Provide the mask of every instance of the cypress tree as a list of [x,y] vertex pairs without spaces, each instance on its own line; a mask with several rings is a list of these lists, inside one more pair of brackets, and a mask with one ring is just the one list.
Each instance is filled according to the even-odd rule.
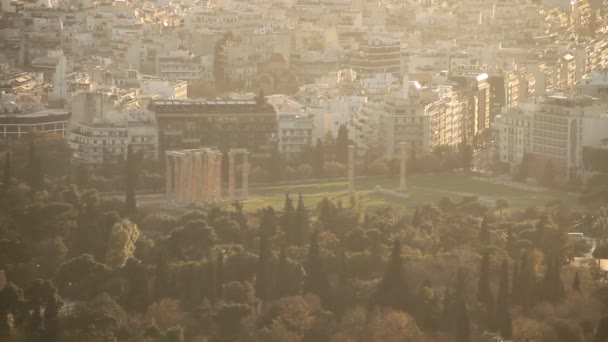
[[46,302],[44,312],[44,324],[45,328],[44,335],[44,341],[53,342],[60,341],[59,311],[59,310],[62,305],[62,303],[57,294],[54,288]]
[[490,237],[488,228],[487,217],[483,216],[485,217],[482,219],[480,231],[479,236],[480,241],[485,243],[489,243],[490,241]]
[[12,175],[11,174],[11,158],[10,151],[7,151],[5,154],[4,174],[3,183],[3,193],[5,194],[9,191],[11,182]]
[[132,216],[136,214],[137,208],[135,192],[135,183],[137,180],[137,174],[135,156],[132,149],[131,145],[128,145],[127,151],[126,172],[126,182],[125,205],[125,211],[128,216]]
[[281,226],[282,230],[286,235],[288,241],[292,242],[294,239],[295,231],[294,233],[295,227],[295,209],[291,198],[289,192],[288,192],[285,197],[284,205],[283,210],[283,214],[281,218]]
[[513,272],[511,282],[511,302],[515,304],[521,304],[521,298],[520,283],[519,279],[520,275],[519,267],[517,262],[518,261],[514,262]]
[[217,299],[217,282],[216,269],[215,260],[212,258],[210,258],[207,263],[206,267],[207,271],[207,277],[206,296],[210,303],[214,304]]
[[255,283],[255,293],[258,298],[263,301],[269,299],[270,291],[269,287],[270,279],[270,274],[271,250],[269,245],[269,241],[267,235],[262,234],[260,240],[260,247],[257,267],[257,271]]
[[594,337],[593,342],[603,342],[608,341],[608,316],[606,316],[601,319],[599,323]]
[[306,209],[304,204],[304,200],[301,192],[298,197],[298,202],[295,214],[294,244],[301,246],[304,242],[305,237],[308,231],[310,223]]
[[338,274],[337,288],[337,292],[335,295],[336,300],[335,307],[335,313],[339,318],[345,310],[347,303],[347,298],[345,290],[346,289],[347,279],[346,251],[342,251],[340,262],[340,268]]
[[401,254],[401,245],[399,241],[395,239],[390,260],[385,274],[378,286],[376,291],[375,300],[376,304],[401,310],[405,310],[409,307],[408,289],[403,270],[403,264]]
[[318,242],[318,232],[314,232],[311,237],[306,265],[305,269],[306,275],[304,282],[304,293],[312,293],[318,295],[322,301],[326,301],[329,287],[328,280],[324,270],[320,254],[320,248]]
[[581,292],[580,281],[579,273],[577,270],[574,277],[572,286],[573,290],[580,293]]
[[466,304],[463,298],[458,298],[456,304],[456,310],[455,339],[456,342],[471,342],[471,329],[470,325],[469,312]]
[[348,129],[343,123],[339,128],[337,135],[335,145],[336,143],[336,161],[342,164],[346,164],[348,160],[348,146],[349,142],[348,137]]
[[533,266],[527,252],[524,252],[522,255],[521,264],[519,270],[519,278],[518,276],[519,288],[520,294],[519,294],[521,303],[525,310],[528,310],[533,304],[534,298],[533,294],[536,287],[536,281]]
[[487,307],[490,303],[492,296],[490,286],[490,264],[488,252],[484,253],[480,267],[480,273],[477,290],[477,299]]
[[509,275],[507,259],[506,259],[502,261],[499,287],[497,296],[496,315],[496,320],[495,318],[496,325],[501,336],[505,339],[510,340],[512,337],[512,322],[509,305],[510,305],[509,286]]
[[224,256],[223,252],[220,252],[217,258],[217,261],[215,269],[215,276],[216,280],[215,289],[217,298],[221,299],[223,295],[224,273]]
[[289,286],[291,277],[290,277],[287,260],[286,251],[285,247],[281,247],[279,255],[279,259],[277,269],[273,294],[275,298],[280,298],[286,296],[290,294]]
[[477,289],[477,298],[484,306],[486,310],[486,328],[491,331],[494,326],[494,322],[492,318],[494,313],[494,301],[490,286],[490,265],[489,256],[487,252],[485,252],[480,267],[480,274]]

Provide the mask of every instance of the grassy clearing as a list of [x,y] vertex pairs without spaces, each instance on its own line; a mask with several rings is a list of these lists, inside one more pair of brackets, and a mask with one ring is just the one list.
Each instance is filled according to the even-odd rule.
[[[568,205],[577,206],[577,196],[559,191],[550,191],[534,192],[475,179],[465,175],[445,174],[434,174],[432,175],[415,175],[408,178],[408,200],[398,199],[381,194],[373,193],[373,189],[378,185],[386,189],[396,189],[398,185],[398,177],[391,177],[355,180],[355,188],[357,193],[363,195],[367,207],[373,207],[389,204],[410,207],[414,207],[426,203],[435,202],[444,197],[455,199],[473,195],[479,196],[481,201],[492,205],[498,199],[505,199],[514,207],[541,206],[552,200],[561,200]],[[285,194],[289,192],[295,197],[299,193],[304,194],[306,207],[314,207],[323,197],[328,197],[333,200],[341,199],[347,206],[350,198],[346,191],[347,185],[346,181],[334,182],[287,185],[276,185],[260,187],[254,187],[250,189],[251,199],[244,202],[246,210],[251,212],[270,205],[276,208],[282,208]]]

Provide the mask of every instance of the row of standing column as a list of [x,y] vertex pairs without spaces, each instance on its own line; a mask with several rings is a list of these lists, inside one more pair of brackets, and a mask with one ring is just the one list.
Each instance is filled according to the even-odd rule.
[[[181,204],[197,202],[197,201],[210,202],[218,202],[222,200],[222,155],[220,152],[211,151],[207,152],[182,153],[174,152],[166,155],[166,190],[167,198]],[[228,197],[230,201],[236,200],[235,191],[235,172],[234,153],[229,153],[229,164]],[[242,198],[248,198],[248,173],[249,169],[248,160],[248,153],[243,153],[242,174],[242,190],[241,194]]]

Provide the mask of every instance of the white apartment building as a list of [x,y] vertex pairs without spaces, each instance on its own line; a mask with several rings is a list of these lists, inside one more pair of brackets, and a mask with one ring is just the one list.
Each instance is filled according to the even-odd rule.
[[499,133],[499,156],[500,160],[509,164],[514,168],[521,163],[524,155],[529,153],[534,156],[535,165],[537,170],[542,170],[543,166],[550,160],[558,174],[565,179],[583,178],[584,172],[582,157],[582,151],[584,146],[596,145],[601,144],[602,140],[608,138],[608,105],[590,97],[582,96],[567,97],[560,95],[552,95],[541,98],[538,103],[525,106],[501,114],[496,121],[496,127]]
[[585,95],[594,97],[599,99],[603,101],[608,101],[608,70],[603,70],[599,71],[594,71],[586,75],[580,80],[576,83],[575,88],[575,92],[580,95]]
[[89,123],[79,123],[74,125],[68,136],[68,142],[72,151],[72,160],[77,163],[91,165],[95,166],[110,163],[114,163],[126,156],[128,146],[131,145],[134,151],[143,151],[145,159],[152,159],[156,158],[156,130],[154,124],[142,116],[135,117],[131,116],[129,122],[107,122],[97,119]]
[[278,114],[278,128],[279,150],[282,155],[288,159],[292,159],[305,152],[314,144],[313,135],[314,121],[311,116],[300,115],[293,113]]
[[140,94],[146,96],[157,96],[164,99],[185,99],[189,96],[187,94],[188,88],[188,83],[184,81],[174,81],[148,77],[141,77],[140,82]]
[[430,110],[432,105],[422,99],[419,93],[420,85],[416,82],[407,82],[402,91],[397,91],[389,93],[385,97],[380,120],[379,135],[381,146],[384,146],[386,156],[396,156],[398,152],[398,147],[401,142],[406,142],[420,152],[429,152],[431,145],[431,121]]

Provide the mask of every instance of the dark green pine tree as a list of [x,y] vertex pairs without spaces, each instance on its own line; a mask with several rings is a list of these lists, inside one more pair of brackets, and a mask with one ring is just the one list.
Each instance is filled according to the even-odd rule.
[[470,324],[469,311],[465,302],[464,298],[458,298],[456,302],[455,313],[456,313],[455,320],[455,331],[454,335],[455,339],[455,342],[471,342],[471,329]]
[[477,299],[487,307],[492,299],[492,296],[490,286],[490,264],[489,255],[486,251],[483,256],[480,267],[480,272],[478,284],[477,289]]
[[375,304],[400,310],[407,310],[409,306],[408,285],[405,279],[401,254],[401,242],[395,239],[391,255],[385,275],[377,287],[375,295]]
[[314,232],[311,237],[311,241],[309,247],[308,255],[305,268],[306,274],[304,281],[304,287],[303,289],[305,293],[312,293],[318,295],[323,302],[328,298],[329,283],[325,272],[323,268],[323,264],[320,253],[320,249],[318,241],[318,232]]
[[519,293],[521,304],[525,310],[530,309],[534,303],[535,299],[534,296],[534,292],[536,288],[536,280],[534,271],[531,259],[525,251],[522,255],[519,271],[518,281],[519,283]]
[[9,191],[11,182],[12,175],[11,170],[11,155],[9,150],[5,154],[4,174],[3,183],[3,194],[5,194]]
[[416,207],[413,215],[412,222],[412,226],[419,229],[422,224],[422,220],[420,211],[418,207]]
[[223,297],[224,274],[224,256],[223,252],[219,252],[216,260],[215,275],[215,281],[216,279],[215,287],[216,295],[219,300]]
[[285,246],[280,248],[279,257],[274,285],[273,298],[281,298],[290,295],[290,289],[291,277],[289,271],[286,252]]
[[519,265],[517,261],[514,262],[514,263],[511,282],[511,303],[516,304],[521,304],[520,278],[520,274]]
[[335,144],[336,148],[335,154],[336,162],[343,164],[346,164],[348,161],[348,147],[349,143],[348,136],[348,128],[343,124],[339,127],[338,131]]
[[260,239],[259,254],[257,266],[257,270],[255,282],[255,294],[260,300],[265,301],[270,298],[270,277],[271,255],[271,250],[268,237],[264,234],[262,234]]
[[126,168],[125,201],[125,213],[131,217],[135,215],[137,211],[137,208],[135,192],[135,184],[137,180],[136,157],[132,149],[132,145],[128,145],[127,152]]
[[206,293],[206,297],[210,303],[214,304],[218,299],[217,292],[217,282],[216,267],[215,260],[210,257],[206,265],[207,275]]
[[506,259],[502,261],[499,286],[496,303],[496,313],[495,322],[497,330],[504,339],[508,340],[512,340],[512,321],[510,311],[510,300],[509,289],[510,285],[509,280],[509,273],[507,260]]
[[487,244],[488,243],[490,242],[490,235],[488,227],[487,217],[483,216],[485,217],[482,219],[480,231],[479,236],[480,241]]
[[460,144],[459,147],[459,151],[461,159],[461,164],[464,171],[468,173],[471,169],[473,158],[473,150],[467,139],[466,134],[463,140]]
[[494,314],[494,300],[493,295],[491,291],[490,284],[490,264],[488,252],[484,253],[480,267],[480,273],[477,290],[477,298],[483,305],[486,311],[485,320],[485,326],[487,330],[493,331],[494,326],[494,321],[492,318]]
[[268,206],[268,207],[261,210],[260,215],[261,216],[260,223],[260,232],[269,236],[272,236],[277,233],[277,215],[275,210],[272,206]]
[[606,316],[601,319],[598,325],[594,338],[592,342],[603,342],[608,341],[608,316]]
[[307,234],[309,229],[310,223],[307,211],[304,204],[304,199],[301,192],[298,197],[298,202],[295,214],[295,218],[294,237],[293,243],[299,246],[303,245]]
[[45,304],[44,315],[44,326],[45,328],[43,336],[44,336],[44,341],[50,342],[54,342],[61,341],[60,335],[59,315],[59,311],[62,305],[62,301],[58,296],[55,289],[53,289],[47,300]]
[[347,304],[347,297],[345,289],[346,289],[348,272],[347,274],[346,251],[342,251],[340,262],[340,268],[338,273],[338,277],[337,286],[335,290],[335,294],[333,297],[335,298],[334,311],[337,317],[341,317],[344,312],[345,312]]
[[556,259],[548,261],[546,272],[543,279],[543,286],[542,286],[544,298],[546,300],[555,303],[562,301],[565,295],[564,285],[561,279],[561,268]]
[[573,290],[580,293],[581,291],[581,287],[579,273],[577,270],[574,277],[572,286]]
[[294,233],[295,227],[295,208],[292,200],[290,196],[289,191],[285,196],[283,211],[281,218],[281,229],[286,236],[288,241],[291,243],[294,239],[295,231]]

